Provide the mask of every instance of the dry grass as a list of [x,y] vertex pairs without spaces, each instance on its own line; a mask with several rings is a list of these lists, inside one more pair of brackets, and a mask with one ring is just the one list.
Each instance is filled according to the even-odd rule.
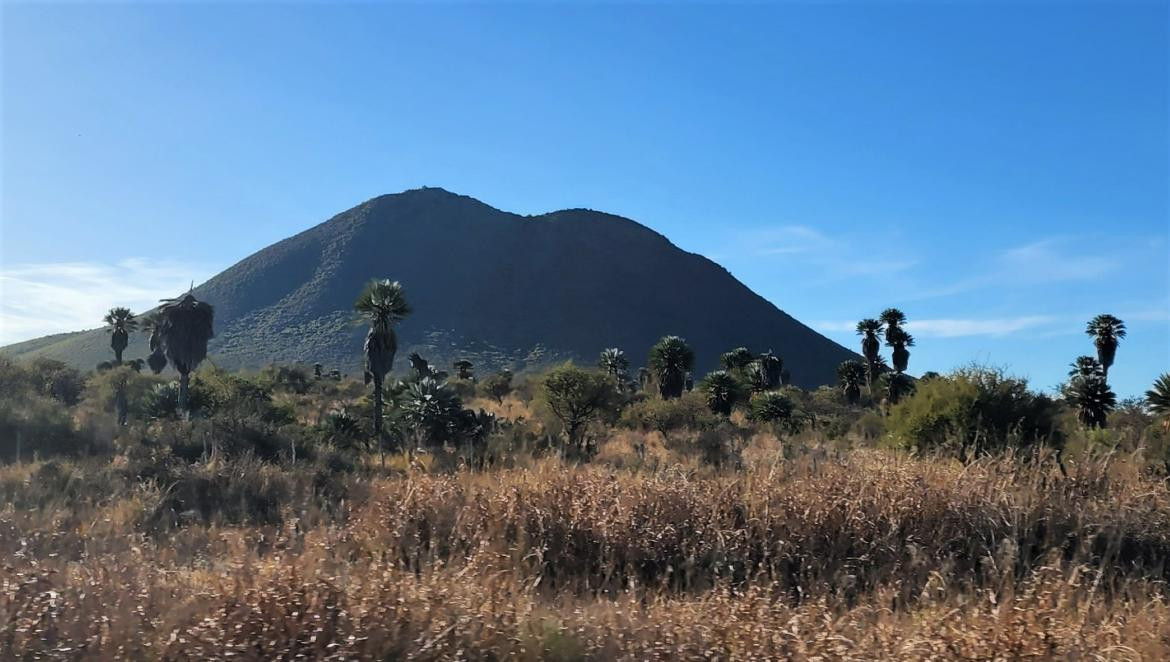
[[[1164,659],[1170,649],[1165,560],[1170,549],[1170,491],[1121,462],[1074,465],[1066,479],[1050,464],[1033,465],[1006,457],[965,466],[944,460],[915,460],[876,450],[781,459],[781,449],[761,442],[740,471],[717,472],[692,462],[671,462],[663,447],[659,464],[629,462],[629,449],[639,440],[621,435],[610,440],[606,462],[577,467],[546,459],[525,468],[444,474],[406,468],[398,475],[351,474],[345,509],[299,486],[313,477],[292,475],[280,523],[245,526],[197,523],[148,535],[141,518],[166,497],[143,487],[80,500],[37,496],[39,466],[0,468],[6,506],[0,514],[0,658],[307,659],[958,659]],[[82,465],[63,469],[80,480],[102,468]],[[248,468],[250,477],[275,469]]]

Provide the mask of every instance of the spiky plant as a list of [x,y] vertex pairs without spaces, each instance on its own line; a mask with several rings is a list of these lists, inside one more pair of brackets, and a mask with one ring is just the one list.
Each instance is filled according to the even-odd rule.
[[688,373],[693,369],[695,356],[693,351],[682,337],[675,336],[666,336],[659,340],[650,350],[649,365],[652,375],[656,379],[661,396],[665,399],[680,398],[686,385]]
[[1170,419],[1170,373],[1163,373],[1155,381],[1151,389],[1146,391],[1146,401],[1152,413],[1157,416]]
[[795,405],[790,397],[783,393],[773,391],[754,395],[750,402],[748,418],[758,423],[771,424],[791,433],[799,432],[801,427],[801,420],[795,415],[796,409]]
[[1108,415],[1116,407],[1116,396],[1110,388],[1102,375],[1075,376],[1069,384],[1066,390],[1065,396],[1070,405],[1075,409],[1078,420],[1086,427],[1095,428],[1102,428],[1106,427]]
[[109,326],[108,331],[111,335],[111,347],[115,355],[115,364],[120,365],[122,361],[122,355],[129,342],[129,334],[137,329],[137,322],[130,309],[123,307],[114,307],[104,317],[104,322]]
[[754,393],[758,393],[768,391],[777,388],[769,381],[769,376],[763,365],[760,361],[753,361],[742,371],[743,377],[749,389]]
[[365,285],[354,305],[355,310],[364,316],[370,326],[364,343],[365,363],[365,382],[373,384],[374,411],[373,418],[375,435],[381,440],[383,425],[383,385],[385,377],[391,370],[397,349],[395,326],[408,316],[411,310],[405,298],[404,289],[399,282],[386,279],[375,279]]
[[625,384],[628,380],[628,374],[629,362],[625,354],[621,349],[615,347],[604,349],[601,353],[598,360],[598,367],[606,374],[612,378],[620,385]]
[[867,361],[866,382],[872,394],[874,380],[877,375],[877,361],[880,356],[879,352],[881,344],[879,338],[883,331],[884,327],[881,321],[873,318],[867,318],[857,322],[856,331],[862,338],[861,344],[862,354]]
[[725,371],[743,370],[756,359],[746,347],[738,347],[720,355],[720,361]]
[[702,379],[699,385],[700,391],[704,394],[708,408],[714,413],[724,416],[730,416],[731,410],[742,397],[742,387],[737,379],[729,372],[725,370],[719,370],[710,373]]
[[403,420],[414,434],[417,445],[429,447],[440,447],[447,442],[455,442],[461,420],[462,404],[461,400],[447,384],[428,376],[409,383],[397,399],[398,410]]
[[464,380],[469,380],[473,379],[473,363],[465,359],[460,359],[453,362],[453,367],[458,378]]
[[885,339],[888,346],[892,346],[897,331],[903,331],[903,325],[905,325],[907,320],[906,315],[900,310],[896,308],[888,308],[883,311],[879,317],[879,321],[885,326]]
[[907,368],[910,355],[908,348],[914,346],[914,340],[913,336],[902,328],[897,326],[893,327],[887,327],[886,331],[887,345],[892,348],[892,361],[894,370],[899,373],[905,372]]
[[847,360],[838,365],[837,373],[842,392],[848,404],[856,404],[860,398],[862,385],[866,378],[866,368],[861,362],[853,360]]
[[209,303],[198,301],[190,291],[179,299],[166,301],[159,309],[157,328],[160,349],[168,361],[180,373],[178,401],[178,408],[188,416],[189,374],[206,358],[208,341],[214,336],[213,328],[214,310]]
[[1106,376],[1110,367],[1113,365],[1119,341],[1126,337],[1126,328],[1124,322],[1115,316],[1108,314],[1101,314],[1093,318],[1087,325],[1086,334],[1093,338],[1099,361]]
[[149,335],[149,354],[146,362],[154,374],[158,374],[166,367],[167,361],[166,356],[162,351],[159,333],[159,324],[161,320],[160,312],[156,310],[142,315],[138,318],[140,330]]

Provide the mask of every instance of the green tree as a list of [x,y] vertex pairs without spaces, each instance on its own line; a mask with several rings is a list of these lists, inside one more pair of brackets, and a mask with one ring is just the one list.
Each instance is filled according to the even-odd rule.
[[886,331],[887,345],[892,348],[892,357],[893,369],[898,373],[904,373],[907,368],[910,355],[908,348],[914,346],[914,338],[906,331],[900,327],[895,327],[891,330],[888,326]]
[[1088,356],[1080,356],[1070,365],[1072,369],[1069,373],[1069,378],[1084,377],[1105,377],[1105,372],[1098,359]]
[[1101,314],[1093,318],[1087,325],[1086,334],[1093,338],[1098,355],[1098,359],[1106,376],[1114,361],[1119,341],[1126,336],[1126,328],[1124,322],[1113,315]]
[[861,362],[853,360],[847,360],[838,365],[837,370],[838,379],[844,396],[847,402],[852,405],[859,401],[861,393],[861,387],[866,377],[866,368]]
[[866,381],[872,396],[874,381],[878,374],[877,362],[880,355],[880,342],[879,337],[882,333],[884,328],[882,322],[876,319],[868,318],[857,322],[856,333],[862,337],[861,348],[867,363],[866,368]]
[[481,380],[479,384],[479,389],[482,394],[493,399],[499,404],[512,390],[512,374],[509,370],[493,374]]
[[365,365],[365,382],[373,385],[373,419],[375,436],[381,439],[383,427],[383,386],[385,377],[391,371],[397,348],[395,326],[408,316],[411,310],[405,298],[404,289],[399,282],[386,279],[376,280],[368,282],[354,304],[355,310],[365,316],[369,329],[364,343]]
[[675,336],[666,336],[659,340],[650,350],[649,367],[653,376],[657,382],[660,394],[665,400],[680,397],[685,387],[688,373],[693,369],[695,357],[693,351],[682,338]]
[[137,322],[130,309],[123,307],[114,307],[104,317],[104,322],[108,325],[111,336],[110,344],[115,356],[115,364],[121,365],[123,353],[129,342],[129,334],[137,329]]
[[589,450],[584,434],[588,423],[598,417],[608,408],[612,406],[615,388],[612,379],[603,373],[579,368],[570,362],[553,369],[544,376],[540,384],[542,401],[562,425],[567,438],[567,442],[585,452]]
[[729,417],[733,408],[744,397],[742,384],[729,372],[725,370],[719,370],[710,373],[702,379],[699,385],[699,390],[704,394],[708,408],[714,413]]
[[213,329],[214,309],[210,304],[199,301],[189,292],[179,299],[167,301],[159,310],[158,329],[160,348],[167,360],[179,373],[178,408],[188,415],[189,374],[206,358],[208,342],[214,335]]

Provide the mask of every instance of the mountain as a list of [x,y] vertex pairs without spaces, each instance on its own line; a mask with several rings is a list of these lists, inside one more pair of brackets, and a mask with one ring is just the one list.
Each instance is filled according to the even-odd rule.
[[[359,374],[364,327],[355,323],[351,305],[365,282],[377,276],[402,281],[414,312],[401,326],[397,370],[403,370],[412,350],[447,369],[455,358],[468,357],[480,372],[507,367],[517,371],[570,358],[592,365],[602,348],[616,346],[625,349],[634,369],[645,364],[648,348],[663,334],[682,335],[697,352],[696,376],[716,367],[720,353],[742,344],[757,352],[772,349],[782,356],[795,384],[810,386],[833,382],[835,365],[856,355],[808,328],[744,286],[715,262],[677,248],[661,235],[629,219],[584,209],[571,209],[535,216],[522,216],[497,210],[475,199],[432,187],[373,198],[316,226],[255,253],[196,288],[195,294],[216,308],[216,337],[209,348],[215,364],[228,368],[257,368],[270,363],[315,363]],[[0,349],[10,357],[55,357],[85,368],[110,358],[107,334],[97,329],[33,340]],[[136,333],[126,357],[146,356],[145,336]]]

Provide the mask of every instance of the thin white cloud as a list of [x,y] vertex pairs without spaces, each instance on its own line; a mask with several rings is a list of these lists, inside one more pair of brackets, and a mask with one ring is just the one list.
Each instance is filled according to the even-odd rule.
[[1080,254],[1067,250],[1070,239],[1050,238],[1004,250],[998,257],[994,275],[1000,279],[1017,283],[1047,283],[1098,279],[1112,272],[1121,266],[1121,259],[1095,254]]
[[917,260],[899,257],[885,257],[874,254],[873,248],[855,247],[846,238],[834,237],[806,225],[788,224],[734,233],[722,248],[707,255],[715,261],[731,261],[743,258],[775,260],[780,264],[799,269],[804,277],[821,284],[862,276],[881,276],[906,271],[917,264]]
[[[929,319],[915,320],[908,323],[905,327],[916,335],[922,337],[951,338],[973,336],[1005,336],[1045,326],[1057,321],[1056,317],[1039,315],[990,319],[982,318],[963,319],[959,318]],[[857,321],[824,321],[816,325],[818,329],[830,332],[849,332],[855,329]]]
[[97,327],[105,313],[113,306],[125,306],[136,312],[154,308],[160,298],[174,296],[203,281],[218,270],[208,265],[129,258],[113,264],[93,262],[73,262],[5,265],[0,271],[0,345],[52,334]]

